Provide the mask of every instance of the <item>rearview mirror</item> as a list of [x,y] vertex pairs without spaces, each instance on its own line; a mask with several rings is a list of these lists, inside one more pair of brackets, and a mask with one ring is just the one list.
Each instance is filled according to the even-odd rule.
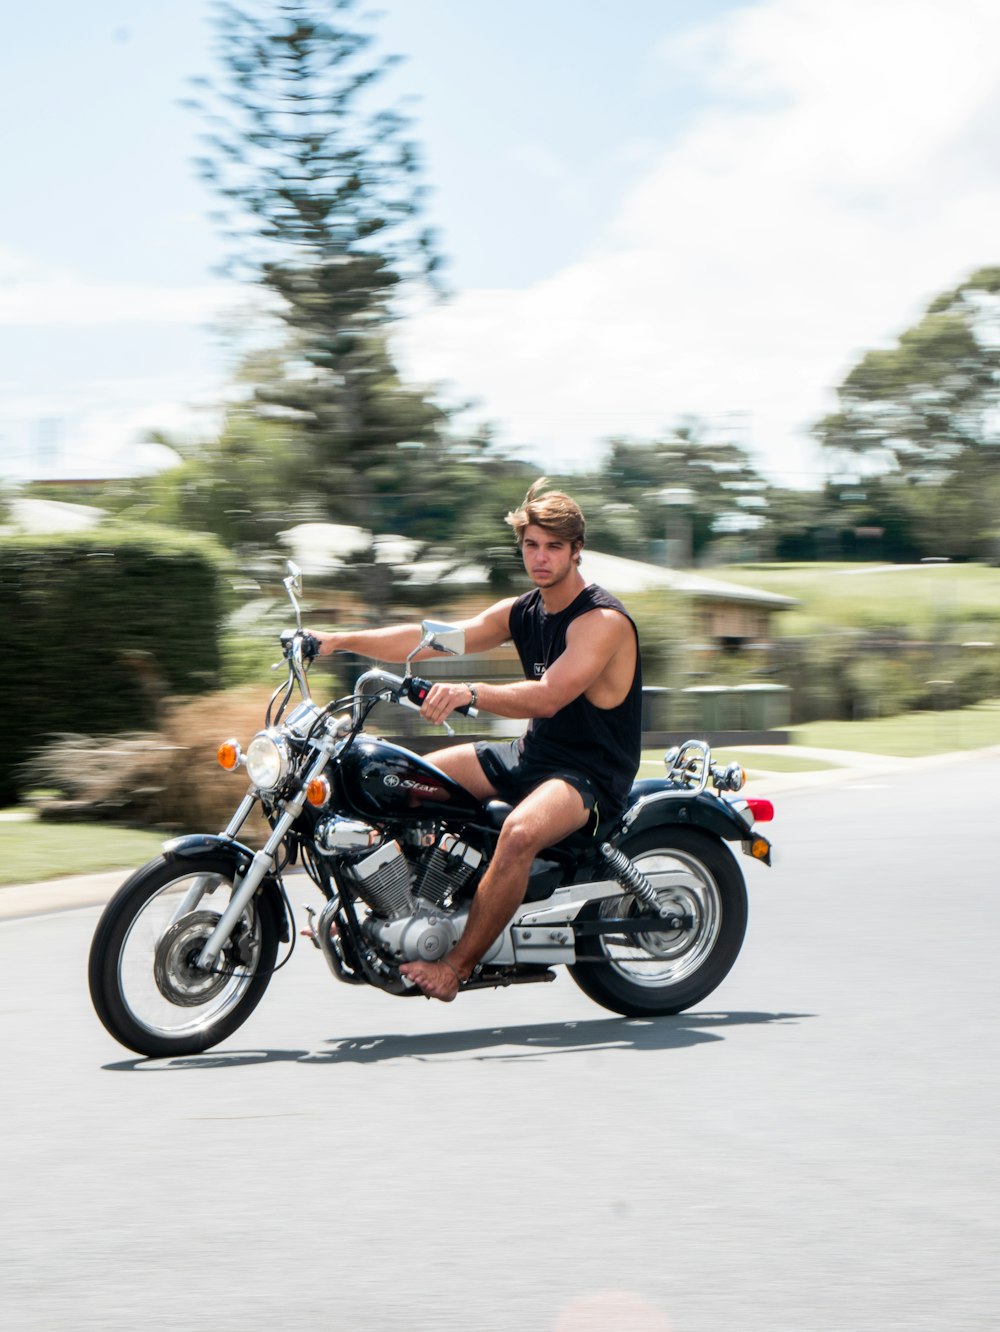
[[302,577],[301,570],[293,561],[289,560],[286,565],[287,575],[283,581],[284,586],[294,609],[298,628],[302,629],[301,616],[301,610],[298,599],[301,595],[302,589]]
[[423,646],[428,647],[437,652],[449,655],[463,655],[465,651],[465,632],[463,628],[448,623],[424,620],[421,625],[424,639]]
[[286,564],[287,577],[282,581],[288,591],[294,593],[296,596],[301,595],[302,587],[302,573],[300,568],[293,561],[289,560]]

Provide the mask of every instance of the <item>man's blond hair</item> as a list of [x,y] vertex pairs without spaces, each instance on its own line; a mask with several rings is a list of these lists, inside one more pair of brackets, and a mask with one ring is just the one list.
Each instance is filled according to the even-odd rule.
[[[532,484],[520,506],[507,514],[505,522],[513,528],[519,547],[523,542],[525,530],[530,525],[536,525],[576,547],[582,547],[585,539],[585,520],[581,510],[574,500],[561,491],[542,492],[549,483],[547,477],[541,477]],[[577,549],[577,563],[580,557]]]

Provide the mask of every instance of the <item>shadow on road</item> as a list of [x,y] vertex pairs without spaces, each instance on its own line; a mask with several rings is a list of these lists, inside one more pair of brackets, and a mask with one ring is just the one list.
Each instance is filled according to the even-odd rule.
[[105,1065],[105,1071],[184,1070],[246,1066],[261,1063],[291,1062],[328,1065],[345,1063],[362,1064],[384,1063],[399,1059],[434,1060],[454,1058],[509,1060],[537,1059],[602,1050],[660,1051],[680,1049],[722,1039],[727,1028],[778,1023],[794,1023],[814,1015],[796,1013],[736,1012],[732,1013],[689,1013],[671,1017],[644,1019],[615,1018],[410,1034],[394,1033],[332,1038],[320,1050],[220,1050],[189,1057],[161,1060],[136,1059]]

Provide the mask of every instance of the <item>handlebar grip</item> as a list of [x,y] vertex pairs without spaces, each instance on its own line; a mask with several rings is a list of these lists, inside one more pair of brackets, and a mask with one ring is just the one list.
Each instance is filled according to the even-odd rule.
[[320,645],[319,640],[313,635],[305,631],[286,629],[281,632],[280,639],[283,650],[287,653],[291,644],[298,640],[301,644],[302,657],[306,663],[310,663],[319,655]]
[[[403,692],[415,705],[420,706],[433,686],[433,682],[419,677],[411,676],[406,680]],[[470,704],[461,707],[455,708],[454,712],[473,718],[478,716],[478,710]]]

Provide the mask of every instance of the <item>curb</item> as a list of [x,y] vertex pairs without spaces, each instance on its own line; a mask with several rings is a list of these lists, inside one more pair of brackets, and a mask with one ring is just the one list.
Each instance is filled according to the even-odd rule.
[[54,913],[95,905],[104,905],[134,869],[134,865],[122,869],[25,884],[0,886],[0,921]]

